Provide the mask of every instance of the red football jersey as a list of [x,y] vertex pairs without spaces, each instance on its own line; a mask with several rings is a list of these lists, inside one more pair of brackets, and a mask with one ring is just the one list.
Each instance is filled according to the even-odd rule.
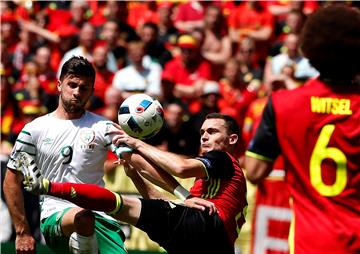
[[[202,58],[198,65],[190,69],[186,68],[182,61],[180,56],[171,60],[166,64],[162,73],[162,80],[166,80],[170,81],[175,84],[179,84],[191,86],[198,80],[214,80],[213,76],[211,72],[211,63],[207,60]],[[189,105],[189,109],[191,113],[197,113],[200,109],[200,103],[199,98],[182,98],[185,104]]]
[[219,151],[212,151],[197,158],[204,163],[208,175],[208,179],[197,179],[190,191],[193,196],[204,198],[214,203],[218,209],[219,215],[224,224],[230,240],[234,243],[239,233],[241,228],[245,221],[245,213],[247,205],[246,196],[246,181],[242,170],[237,160],[228,153]]
[[346,84],[329,86],[318,80],[311,80],[302,87],[291,91],[281,91],[274,93],[266,108],[261,125],[268,126],[267,130],[277,130],[272,136],[275,142],[267,140],[267,149],[259,137],[255,137],[248,151],[270,158],[274,158],[274,150],[281,152],[284,157],[287,181],[290,193],[293,198],[294,220],[293,229],[294,237],[292,247],[296,253],[360,253],[360,86]]

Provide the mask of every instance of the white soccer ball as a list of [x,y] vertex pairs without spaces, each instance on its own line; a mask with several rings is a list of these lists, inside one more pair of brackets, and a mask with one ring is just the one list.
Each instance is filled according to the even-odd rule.
[[162,106],[159,101],[145,94],[136,94],[127,98],[121,105],[118,112],[118,121],[123,130],[129,135],[133,137],[141,139],[145,139],[149,138],[153,136],[160,130],[162,126],[164,121],[163,116],[163,110]]

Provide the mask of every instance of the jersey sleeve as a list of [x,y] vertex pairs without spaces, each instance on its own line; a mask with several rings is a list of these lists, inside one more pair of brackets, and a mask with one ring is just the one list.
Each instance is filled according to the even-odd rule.
[[203,156],[197,157],[195,158],[203,163],[206,169],[208,177],[215,178],[227,179],[231,178],[234,174],[234,168],[233,163],[230,157],[226,152],[222,151],[215,150],[204,154]]
[[105,122],[104,142],[104,146],[109,150],[113,152],[116,147],[116,146],[112,144],[112,140],[115,134],[114,134],[111,132],[116,130],[116,129],[111,121],[105,121],[104,124]]
[[246,156],[252,157],[263,160],[270,161],[274,161],[281,151],[276,132],[275,121],[275,114],[274,114],[272,98],[270,97],[265,107],[262,117],[261,121],[256,131],[254,138],[250,142],[249,146],[246,152]]
[[7,164],[7,167],[14,170],[18,170],[15,163],[14,156],[15,152],[22,151],[27,153],[34,158],[35,158],[36,154],[36,147],[32,137],[31,131],[29,130],[27,125],[26,125],[19,134],[17,138],[12,151],[10,155],[9,160]]

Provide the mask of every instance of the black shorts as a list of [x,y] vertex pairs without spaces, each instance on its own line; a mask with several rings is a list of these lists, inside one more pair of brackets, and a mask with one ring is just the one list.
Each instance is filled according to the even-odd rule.
[[169,254],[189,254],[194,253],[198,254],[202,253],[227,254],[234,253],[234,247],[227,236],[224,226],[218,215],[209,215],[207,211],[202,211],[162,200],[152,200],[140,199],[142,204],[141,214],[136,227],[146,232],[151,239],[166,249]]

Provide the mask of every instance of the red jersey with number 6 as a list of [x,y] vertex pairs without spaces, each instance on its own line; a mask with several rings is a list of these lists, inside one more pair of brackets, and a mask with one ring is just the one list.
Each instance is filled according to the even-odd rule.
[[351,253],[360,253],[360,85],[345,84],[328,85],[319,80],[310,80],[302,87],[290,91],[284,90],[275,92],[269,100],[264,110],[263,116],[254,138],[249,145],[247,155],[266,160],[273,160],[281,153],[284,158],[284,167],[286,171],[286,181],[293,200],[294,220],[291,247],[295,254],[330,253],[334,254]]
[[281,91],[274,93],[272,99],[276,131],[281,151],[284,156],[287,181],[292,195],[295,215],[294,233],[295,253],[360,253],[360,86],[345,84],[333,86],[328,86],[318,80],[311,80],[304,87],[291,91]]

